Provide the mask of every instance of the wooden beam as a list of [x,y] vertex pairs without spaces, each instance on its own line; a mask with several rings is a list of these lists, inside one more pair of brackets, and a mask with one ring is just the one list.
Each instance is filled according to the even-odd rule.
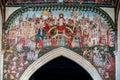
[[2,4],[1,0],[0,1],[0,9],[2,5]]
[[2,3],[5,7],[6,5],[8,1],[9,0],[1,0]]
[[120,0],[117,0],[117,3],[115,9],[115,22],[117,28],[118,26],[118,19],[120,7]]
[[5,7],[7,5],[8,1],[9,0],[4,0]]
[[1,9],[2,21],[2,50],[4,50],[5,46],[4,48],[4,43],[5,39],[4,41],[5,36],[4,38],[5,28],[4,24],[5,22],[5,18],[6,8],[5,4],[3,0],[1,0],[0,5],[1,5]]
[[117,4],[118,0],[115,0],[114,3],[115,7]]
[[118,6],[117,4],[118,11],[119,13],[120,7],[120,0],[118,0]]
[[5,1],[1,0],[1,5],[4,6],[5,6],[4,2]]

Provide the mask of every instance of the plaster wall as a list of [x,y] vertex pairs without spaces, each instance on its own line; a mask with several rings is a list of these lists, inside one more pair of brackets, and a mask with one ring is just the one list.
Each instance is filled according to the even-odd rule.
[[20,8],[21,7],[6,7],[6,19],[4,20],[7,20],[12,13],[16,10]]
[[106,14],[110,14],[109,15],[112,19],[114,22],[114,8],[100,8],[102,9],[106,12],[108,13]]

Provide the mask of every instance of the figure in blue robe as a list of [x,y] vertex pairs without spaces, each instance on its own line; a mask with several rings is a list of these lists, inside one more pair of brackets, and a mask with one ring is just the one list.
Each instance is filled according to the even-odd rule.
[[61,46],[65,46],[65,42],[63,38],[61,38],[61,42],[60,40]]
[[46,47],[47,45],[47,40],[44,36],[43,42],[43,46]]
[[43,38],[45,35],[45,31],[43,29],[39,29],[37,35],[36,33],[35,38],[41,38],[39,37]]

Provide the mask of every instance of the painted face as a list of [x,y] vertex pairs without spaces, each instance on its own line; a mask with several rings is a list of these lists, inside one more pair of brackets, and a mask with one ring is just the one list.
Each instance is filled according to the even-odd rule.
[[62,18],[65,16],[61,13],[60,15],[59,13],[59,17]]

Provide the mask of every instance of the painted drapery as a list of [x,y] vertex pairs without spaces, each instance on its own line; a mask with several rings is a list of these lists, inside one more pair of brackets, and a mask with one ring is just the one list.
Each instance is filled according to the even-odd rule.
[[19,80],[19,79],[21,75],[27,67],[40,57],[51,50],[61,46],[70,49],[79,54],[87,60],[91,62],[91,64],[93,64],[100,74],[102,76],[103,80],[114,80],[115,76],[115,61],[114,57],[115,43],[114,39],[115,39],[114,25],[110,17],[103,11],[99,8],[94,7],[90,6],[83,6],[65,5],[61,4],[63,5],[53,5],[31,6],[19,9],[14,12],[8,19],[4,25],[8,28],[5,32],[5,40],[4,45],[5,43],[4,72],[4,80]]

